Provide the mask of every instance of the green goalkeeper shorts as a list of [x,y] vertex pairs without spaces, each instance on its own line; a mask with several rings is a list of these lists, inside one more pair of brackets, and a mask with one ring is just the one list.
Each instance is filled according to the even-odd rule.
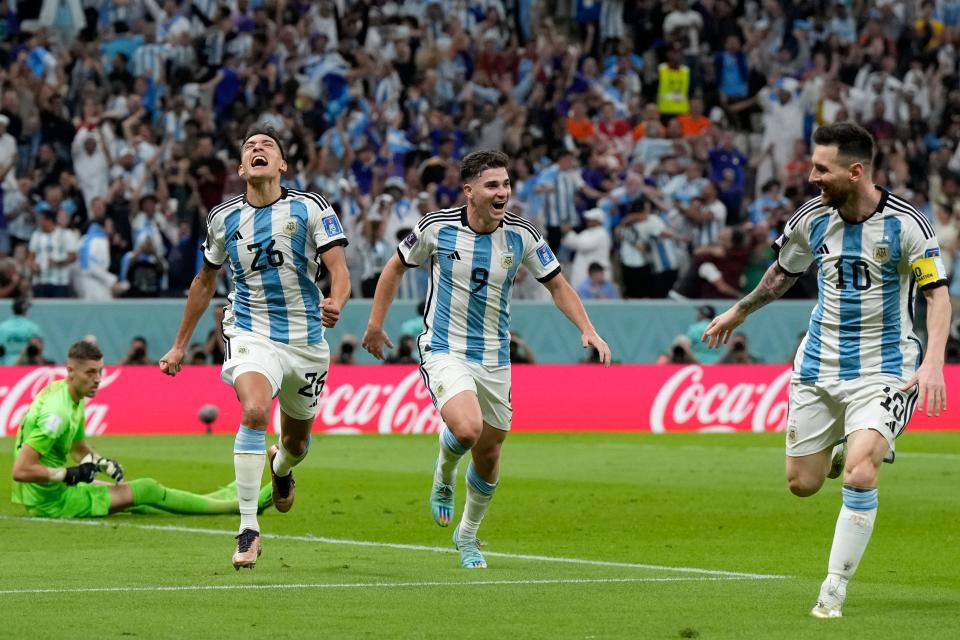
[[65,487],[57,500],[27,506],[27,510],[32,516],[51,518],[71,518],[102,517],[108,515],[110,503],[109,486],[88,484],[79,484],[74,486]]

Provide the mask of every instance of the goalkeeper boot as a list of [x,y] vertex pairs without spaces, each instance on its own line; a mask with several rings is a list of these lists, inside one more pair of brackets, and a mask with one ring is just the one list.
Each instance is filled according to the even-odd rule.
[[842,617],[842,607],[846,594],[847,581],[835,575],[828,575],[826,579],[822,584],[817,602],[811,611],[811,615],[818,618],[838,618]]
[[480,543],[475,537],[471,539],[461,539],[459,536],[459,526],[457,526],[453,533],[453,542],[456,548],[460,551],[461,561],[461,567],[471,569],[486,569],[487,565],[484,557],[480,551]]
[[236,570],[243,568],[254,568],[262,550],[261,545],[260,533],[252,529],[244,529],[237,537],[237,546],[232,558],[232,563]]
[[835,445],[833,448],[832,453],[831,465],[826,478],[833,479],[838,478],[843,472],[845,465],[847,450],[846,441],[844,440]]
[[429,501],[432,515],[436,523],[442,527],[448,527],[451,521],[454,510],[454,506],[455,484],[443,484],[438,478],[437,470],[435,470],[434,478]]
[[292,470],[285,476],[278,476],[274,471],[273,466],[273,462],[279,451],[278,445],[272,445],[268,451],[268,462],[271,474],[272,482],[272,501],[278,512],[285,513],[291,509],[295,496],[295,483]]

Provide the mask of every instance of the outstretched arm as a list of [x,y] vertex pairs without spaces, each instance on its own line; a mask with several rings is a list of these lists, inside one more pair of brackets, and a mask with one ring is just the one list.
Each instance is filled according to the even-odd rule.
[[775,261],[768,269],[757,287],[724,313],[713,319],[704,332],[701,341],[709,341],[709,348],[715,348],[722,344],[726,344],[735,329],[746,320],[747,316],[754,311],[779,298],[795,283],[799,276],[790,275],[780,267]]
[[606,367],[611,364],[611,352],[606,342],[596,332],[578,295],[565,278],[558,273],[544,284],[552,296],[555,304],[564,314],[582,333],[582,347],[592,346],[598,351],[601,361]]
[[362,338],[362,347],[379,360],[384,359],[384,344],[390,348],[394,346],[385,332],[383,326],[388,309],[400,286],[406,267],[401,260],[398,254],[394,254],[388,261],[378,279],[367,327]]
[[919,395],[917,405],[917,411],[926,410],[927,415],[939,416],[941,411],[946,411],[946,392],[943,372],[945,348],[951,319],[951,307],[947,287],[940,286],[923,292],[927,301],[927,349],[921,365],[912,378],[901,390],[906,391],[915,385],[919,385]]
[[159,364],[162,372],[172,376],[179,372],[191,337],[199,321],[216,291],[217,269],[204,262],[199,273],[195,277],[190,288],[180,327],[177,333],[174,343],[169,352],[160,359]]

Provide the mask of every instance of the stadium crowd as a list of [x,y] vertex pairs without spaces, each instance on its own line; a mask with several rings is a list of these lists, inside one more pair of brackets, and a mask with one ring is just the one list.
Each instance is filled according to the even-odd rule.
[[[406,231],[426,212],[463,203],[457,159],[477,148],[504,149],[513,159],[513,210],[537,224],[566,265],[565,274],[584,298],[736,298],[754,287],[773,257],[770,243],[796,208],[809,197],[809,137],[819,125],[850,119],[863,123],[879,142],[875,181],[915,203],[936,228],[948,270],[960,269],[960,0],[914,1],[552,0],[317,0],[45,0],[0,3],[0,201],[0,295],[100,299],[123,296],[183,296],[197,268],[208,210],[244,190],[237,170],[239,137],[251,122],[267,122],[283,133],[289,167],[284,185],[321,193],[335,205],[352,243],[347,252],[356,295],[371,296],[381,269]],[[428,276],[420,270],[408,273],[399,297],[423,300]],[[520,270],[514,298],[538,299],[547,293]],[[808,276],[787,295],[812,297],[816,284]],[[951,293],[960,298],[960,278],[953,278]]]

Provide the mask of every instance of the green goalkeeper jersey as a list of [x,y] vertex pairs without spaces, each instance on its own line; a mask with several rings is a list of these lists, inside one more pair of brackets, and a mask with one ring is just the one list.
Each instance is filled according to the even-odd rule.
[[[84,438],[85,408],[85,399],[81,398],[79,402],[74,402],[69,392],[66,379],[49,383],[32,402],[18,429],[15,440],[15,458],[26,444],[39,453],[41,463],[48,468],[65,467],[74,443]],[[30,506],[59,500],[66,487],[62,482],[47,484],[12,482],[12,502]]]

